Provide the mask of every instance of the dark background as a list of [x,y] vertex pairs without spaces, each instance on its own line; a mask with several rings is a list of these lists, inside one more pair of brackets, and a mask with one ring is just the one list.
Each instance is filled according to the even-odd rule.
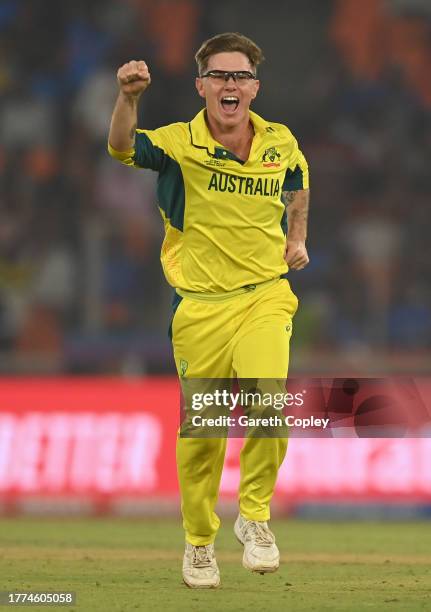
[[155,200],[155,173],[126,169],[107,155],[106,144],[110,117],[117,92],[116,69],[130,59],[146,59],[154,80],[141,105],[140,127],[154,128],[173,121],[188,121],[202,106],[194,87],[194,53],[205,38],[224,31],[240,31],[257,41],[267,58],[260,70],[261,91],[253,109],[269,120],[286,123],[298,139],[310,165],[312,198],[308,247],[311,261],[307,270],[290,273],[290,281],[300,300],[292,346],[291,373],[378,375],[392,373],[423,373],[429,369],[431,340],[430,160],[431,156],[431,4],[424,0],[308,0],[301,2],[152,0],[102,1],[1,0],[0,7],[0,363],[1,373],[60,374],[137,374],[174,372],[167,332],[172,291],[165,282],[158,257],[164,231]]

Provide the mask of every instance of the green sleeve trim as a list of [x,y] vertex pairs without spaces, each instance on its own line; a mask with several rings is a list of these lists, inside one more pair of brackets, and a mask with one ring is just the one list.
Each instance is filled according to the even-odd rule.
[[300,166],[297,164],[294,170],[288,169],[286,172],[283,184],[282,191],[293,191],[300,190],[304,189],[304,180],[303,172]]
[[136,131],[135,142],[135,147],[127,151],[119,151],[115,149],[108,143],[108,153],[114,158],[126,164],[144,168],[148,168],[160,172],[163,168],[167,156],[164,150],[153,143],[146,133],[140,131]]
[[135,151],[132,159],[137,166],[145,168],[149,168],[155,171],[161,171],[167,156],[163,149],[153,144],[147,134],[143,132],[137,131],[135,139]]

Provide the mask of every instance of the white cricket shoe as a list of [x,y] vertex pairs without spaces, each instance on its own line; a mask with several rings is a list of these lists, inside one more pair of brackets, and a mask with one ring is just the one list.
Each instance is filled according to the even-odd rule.
[[214,549],[214,545],[210,544],[205,546],[195,546],[187,542],[183,560],[183,579],[185,584],[191,588],[217,588],[220,584],[220,575],[215,556]]
[[265,573],[274,572],[278,569],[280,556],[279,551],[275,543],[275,535],[270,531],[266,522],[253,521],[245,519],[240,513],[234,525],[234,532],[240,543],[244,545],[243,564],[244,567],[254,572]]

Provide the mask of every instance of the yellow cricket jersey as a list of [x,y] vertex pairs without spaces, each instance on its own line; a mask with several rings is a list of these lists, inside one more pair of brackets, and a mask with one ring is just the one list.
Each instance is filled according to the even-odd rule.
[[286,273],[288,268],[283,257],[285,245],[286,221],[285,207],[281,200],[281,192],[308,188],[308,167],[295,139],[286,126],[266,121],[250,110],[250,116],[255,132],[249,158],[245,163],[212,138],[207,125],[204,108],[190,123],[176,123],[154,130],[136,130],[135,149],[121,153],[108,146],[110,154],[124,163],[139,168],[151,168],[159,173],[157,193],[159,208],[165,224],[165,238],[162,246],[161,259],[166,279],[173,287],[196,292],[224,292],[276,278]]

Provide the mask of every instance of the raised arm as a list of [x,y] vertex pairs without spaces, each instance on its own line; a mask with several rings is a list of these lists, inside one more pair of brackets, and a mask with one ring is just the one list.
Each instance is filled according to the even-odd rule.
[[135,139],[135,132],[137,125],[137,112],[139,99],[143,92],[147,89],[151,82],[150,74],[147,66],[144,61],[137,61],[133,60],[120,67],[117,73],[117,79],[120,91],[115,105],[111,121],[109,136],[109,143],[112,148],[119,152],[128,151],[134,147]]
[[301,189],[294,191],[284,191],[282,194],[282,200],[286,207],[288,226],[288,231],[286,241],[285,259],[290,268],[294,270],[301,270],[310,262],[305,244],[307,235],[307,224],[309,204],[309,189]]

